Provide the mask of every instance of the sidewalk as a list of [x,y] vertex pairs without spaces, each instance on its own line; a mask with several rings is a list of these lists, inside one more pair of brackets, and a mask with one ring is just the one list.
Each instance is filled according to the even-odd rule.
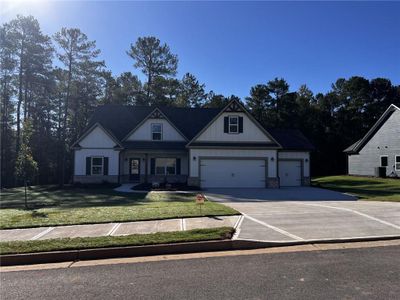
[[0,230],[0,242],[22,240],[20,241],[33,240],[39,240],[59,238],[91,237],[104,236],[119,236],[135,234],[146,234],[158,232],[183,231],[187,230],[220,227],[236,227],[240,216],[217,216],[215,217],[206,217],[186,218],[146,221],[115,223],[77,225],[50,227],[27,228],[21,229],[12,229]]

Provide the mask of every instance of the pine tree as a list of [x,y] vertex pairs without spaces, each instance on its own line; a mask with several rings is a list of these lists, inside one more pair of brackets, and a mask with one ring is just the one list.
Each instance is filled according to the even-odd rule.
[[166,78],[176,75],[178,63],[178,58],[176,54],[171,53],[169,46],[166,44],[161,44],[160,40],[152,36],[147,37],[139,37],[135,44],[131,44],[129,51],[127,53],[135,62],[134,67],[139,69],[147,76],[146,89],[146,93],[148,104],[153,104],[151,100],[153,89],[153,84],[156,80],[160,81],[159,76],[166,77]]

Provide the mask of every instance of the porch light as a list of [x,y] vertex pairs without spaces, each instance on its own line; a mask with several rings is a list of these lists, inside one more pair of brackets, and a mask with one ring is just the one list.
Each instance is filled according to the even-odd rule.
[[308,158],[306,158],[305,160],[306,164],[308,162]]
[[274,161],[274,157],[271,157],[271,161]]
[[193,156],[193,160],[196,161],[196,156]]

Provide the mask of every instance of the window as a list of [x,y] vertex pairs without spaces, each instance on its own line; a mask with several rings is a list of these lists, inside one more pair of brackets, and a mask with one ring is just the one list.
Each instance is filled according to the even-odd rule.
[[103,175],[104,166],[103,161],[104,163],[104,158],[102,157],[91,157],[91,175]]
[[160,123],[153,123],[155,124],[151,124],[152,141],[153,140],[157,140],[155,141],[162,140],[162,124]]
[[388,167],[388,156],[381,156],[380,159],[380,166],[383,167]]
[[239,131],[239,117],[237,116],[229,116],[229,133],[238,133]]
[[400,171],[400,155],[396,155],[395,158],[395,169],[396,171]]
[[156,175],[175,175],[176,173],[176,159],[174,158],[156,158],[155,163],[155,171]]

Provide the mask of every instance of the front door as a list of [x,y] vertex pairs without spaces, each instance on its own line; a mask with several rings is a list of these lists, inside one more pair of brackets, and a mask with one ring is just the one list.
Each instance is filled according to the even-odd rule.
[[136,158],[130,158],[129,163],[129,169],[130,181],[140,181],[140,159]]

